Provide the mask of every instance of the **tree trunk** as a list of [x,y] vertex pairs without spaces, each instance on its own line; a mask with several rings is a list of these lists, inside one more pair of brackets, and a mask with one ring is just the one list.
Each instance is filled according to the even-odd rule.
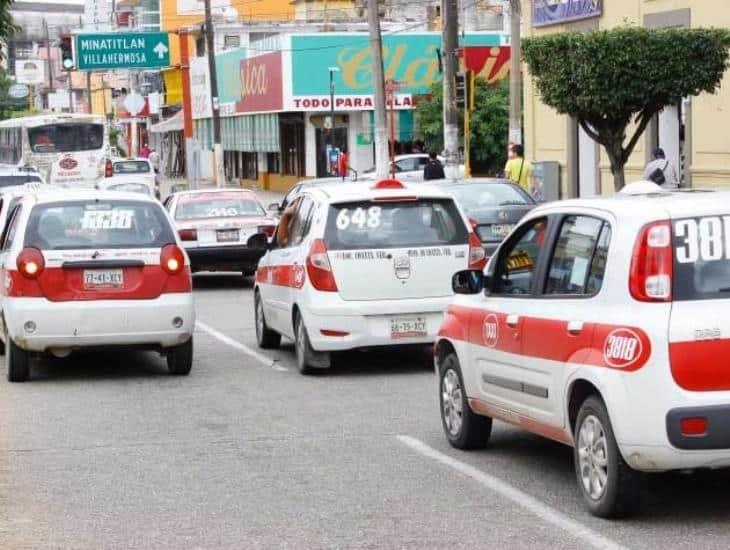
[[611,171],[614,178],[614,187],[616,192],[620,191],[624,186],[625,182],[623,151],[622,145],[621,141],[604,146],[610,161]]

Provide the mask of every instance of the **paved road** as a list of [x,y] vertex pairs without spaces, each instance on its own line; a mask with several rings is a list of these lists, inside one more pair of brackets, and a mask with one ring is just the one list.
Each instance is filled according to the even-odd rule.
[[481,548],[727,548],[730,543],[730,501],[725,497],[730,476],[725,473],[656,476],[650,480],[649,503],[641,518],[611,523],[589,517],[582,507],[573,475],[569,449],[497,423],[490,449],[469,454],[453,450],[444,442],[437,410],[436,380],[427,357],[412,351],[395,354],[359,353],[333,371],[305,378],[295,371],[291,344],[261,355],[255,347],[251,283],[238,277],[198,276],[195,284],[199,319],[193,372],[186,379],[167,376],[163,361],[153,354],[141,353],[75,356],[64,360],[44,360],[34,364],[31,383],[13,385],[0,380],[0,548]]

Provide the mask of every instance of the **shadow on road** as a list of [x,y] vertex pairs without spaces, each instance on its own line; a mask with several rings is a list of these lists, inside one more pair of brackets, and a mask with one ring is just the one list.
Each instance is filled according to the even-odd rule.
[[194,290],[236,289],[253,289],[254,276],[246,277],[239,273],[226,273],[207,273],[195,274],[193,277],[193,286]]
[[[366,376],[396,374],[421,374],[425,371],[433,371],[433,360],[430,346],[414,346],[403,349],[359,350],[336,353],[332,355],[332,365],[330,369],[314,370],[311,376],[318,377],[335,377]],[[293,345],[282,345],[282,353],[291,353],[292,358],[296,357]]]
[[43,357],[33,358],[31,365],[30,383],[55,382],[106,379],[146,378],[150,377],[169,376],[165,358],[155,352],[121,351],[105,351],[101,352],[81,352],[73,353],[67,358]]

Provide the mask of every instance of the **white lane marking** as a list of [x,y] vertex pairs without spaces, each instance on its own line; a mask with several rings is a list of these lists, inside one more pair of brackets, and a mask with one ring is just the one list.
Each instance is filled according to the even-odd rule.
[[286,367],[278,364],[278,361],[260,353],[248,346],[233,339],[200,321],[196,321],[196,328],[200,329],[223,343],[240,351],[264,365],[278,371],[289,371]]
[[592,547],[605,550],[625,550],[625,547],[609,539],[597,532],[568,517],[528,494],[505,482],[472,466],[451,457],[427,445],[418,439],[405,435],[398,435],[397,438],[400,442],[422,455],[448,466],[517,504],[544,521],[562,529],[576,538],[583,541]]

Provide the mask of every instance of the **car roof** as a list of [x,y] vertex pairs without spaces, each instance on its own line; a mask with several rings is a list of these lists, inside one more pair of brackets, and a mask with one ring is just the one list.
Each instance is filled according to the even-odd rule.
[[258,198],[257,194],[253,190],[244,188],[201,188],[203,189],[186,190],[177,192],[172,194],[174,196],[179,196],[177,197],[199,194],[226,193],[237,192],[248,195],[253,198]]
[[395,198],[415,195],[421,198],[451,198],[451,196],[437,188],[416,184],[401,183],[401,188],[376,188],[376,185],[364,185],[360,183],[339,182],[331,185],[320,185],[304,191],[306,194],[315,195],[321,199],[331,203],[355,201],[360,200],[370,200],[374,198]]
[[497,178],[480,177],[476,178],[457,178],[453,179],[431,180],[425,181],[426,184],[446,187],[447,186],[466,186],[474,184],[503,184],[515,186],[517,185],[511,180],[503,178]]
[[126,200],[156,203],[159,201],[150,196],[143,195],[139,193],[114,191],[110,191],[87,189],[74,189],[62,188],[64,189],[41,190],[30,193],[27,196],[37,204],[64,202],[71,202],[83,200],[116,201]]

